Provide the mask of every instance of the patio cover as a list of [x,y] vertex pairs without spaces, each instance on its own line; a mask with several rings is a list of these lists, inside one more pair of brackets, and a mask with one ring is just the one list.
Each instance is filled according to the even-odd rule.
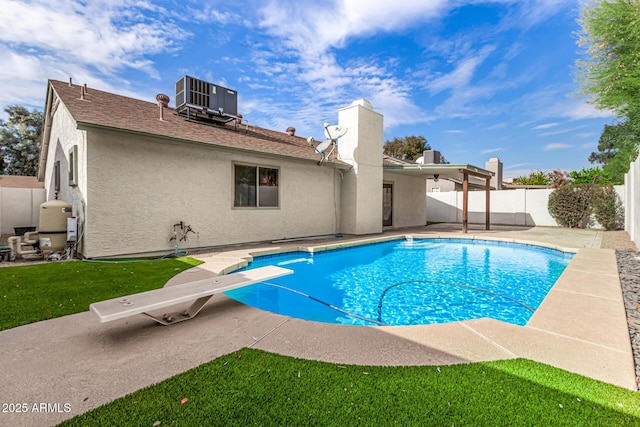
[[494,173],[490,171],[468,164],[398,164],[390,165],[388,164],[383,166],[383,170],[393,173],[411,176],[422,176],[426,179],[461,179],[463,183],[463,210],[462,229],[463,233],[467,233],[468,227],[468,204],[469,176],[474,176],[485,180],[486,207],[485,208],[485,229],[490,230],[490,181]]

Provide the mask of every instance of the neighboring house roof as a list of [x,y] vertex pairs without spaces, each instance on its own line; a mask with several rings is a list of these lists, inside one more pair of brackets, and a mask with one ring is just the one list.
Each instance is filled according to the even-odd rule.
[[44,188],[44,183],[38,181],[35,176],[27,176],[5,175],[0,175],[0,187],[11,188]]
[[400,165],[411,164],[415,164],[415,162],[407,160],[404,160],[396,157],[390,156],[383,154],[383,165]]
[[[251,125],[241,124],[236,127],[233,123],[224,125],[215,125],[188,120],[183,116],[176,114],[173,108],[165,108],[161,121],[157,103],[139,100],[87,87],[86,94],[81,97],[82,86],[49,79],[49,87],[64,104],[76,122],[79,129],[102,128],[156,136],[189,142],[203,143],[222,147],[269,154],[299,159],[317,161],[321,158],[304,138]],[[333,159],[324,161],[342,169],[348,169],[352,166],[338,160]],[[54,106],[47,104],[47,117]],[[54,100],[47,103],[56,104]]]

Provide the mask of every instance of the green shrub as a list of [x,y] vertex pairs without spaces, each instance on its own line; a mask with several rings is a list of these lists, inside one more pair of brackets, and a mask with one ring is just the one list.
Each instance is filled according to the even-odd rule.
[[563,227],[575,228],[580,226],[589,216],[591,212],[590,201],[591,185],[563,185],[554,190],[549,196],[548,207],[549,212],[554,219]]
[[613,230],[618,228],[622,225],[624,212],[620,199],[612,185],[595,186],[591,199],[591,207],[592,205],[594,215],[599,224],[603,226],[607,230]]

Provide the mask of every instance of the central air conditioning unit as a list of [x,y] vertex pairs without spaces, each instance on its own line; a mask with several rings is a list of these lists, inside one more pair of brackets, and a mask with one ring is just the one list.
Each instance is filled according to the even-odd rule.
[[176,111],[181,114],[186,113],[187,115],[194,114],[199,117],[205,115],[210,119],[227,121],[237,116],[237,92],[233,90],[188,76],[183,77],[175,83],[176,93]]

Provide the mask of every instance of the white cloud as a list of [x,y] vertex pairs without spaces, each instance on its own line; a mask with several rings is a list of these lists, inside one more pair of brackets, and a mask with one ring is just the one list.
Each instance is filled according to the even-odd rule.
[[333,2],[320,1],[272,0],[259,10],[261,20],[260,25],[272,35],[282,39],[288,48],[294,49],[301,54],[319,55],[334,47],[339,47],[350,37],[367,35],[376,31],[392,31],[413,26],[418,22],[439,16],[444,12],[447,5],[447,0],[404,0],[400,2],[390,2],[383,0],[340,0]]
[[532,164],[530,163],[518,163],[516,164],[512,164],[504,167],[505,170],[509,170],[521,168],[525,166]]
[[555,122],[557,123],[549,123],[538,125],[531,129],[534,130],[548,129],[559,125],[559,123]]
[[462,130],[455,129],[453,130],[445,130],[444,133],[457,134],[461,134],[465,132]]
[[571,148],[572,146],[573,145],[562,143],[551,143],[544,146],[544,150],[547,151],[565,149]]
[[436,94],[444,90],[451,89],[455,90],[464,88],[468,86],[476,70],[496,48],[493,46],[484,46],[478,53],[466,58],[459,62],[454,70],[450,73],[433,79],[427,86],[432,94]]
[[172,52],[189,33],[178,29],[167,16],[164,9],[142,1],[133,3],[122,0],[93,0],[89,3],[70,0],[35,0],[28,2],[12,0],[0,0],[0,10],[4,11],[0,24],[0,107],[15,103],[38,106],[41,110],[45,94],[46,82],[49,78],[65,80],[71,75],[76,82],[85,82],[105,90],[110,90],[115,87],[118,93],[127,94],[132,93],[127,83],[120,76],[124,70],[135,70],[155,79],[160,77],[148,55]]
[[553,131],[549,131],[541,133],[540,136],[546,137],[548,136],[552,136],[569,133],[573,132],[577,130],[583,129],[587,125],[583,125],[574,127],[571,128],[561,129]]
[[598,134],[594,132],[583,132],[575,135],[576,137],[583,138],[591,138],[597,136],[598,136]]
[[480,154],[487,154],[497,152],[502,150],[502,148],[500,147],[498,148],[494,148],[486,149],[481,151]]

